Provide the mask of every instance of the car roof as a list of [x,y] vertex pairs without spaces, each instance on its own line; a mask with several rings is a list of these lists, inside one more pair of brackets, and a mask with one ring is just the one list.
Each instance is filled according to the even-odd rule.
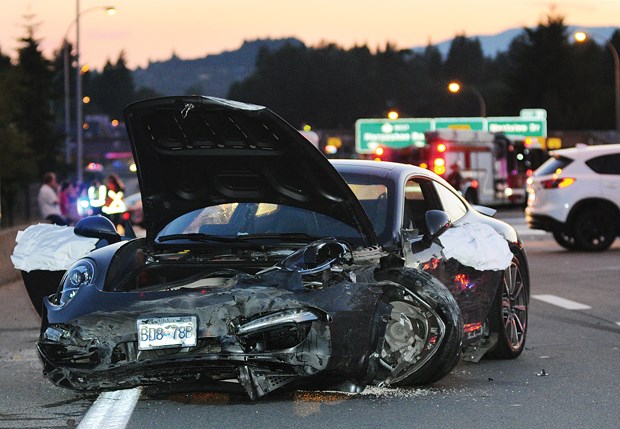
[[384,175],[406,173],[407,174],[416,173],[428,175],[429,171],[425,169],[410,164],[406,164],[386,161],[362,160],[358,159],[331,159],[330,162],[339,169],[349,169],[357,171],[363,171],[367,173],[382,174]]
[[400,163],[385,161],[365,160],[355,159],[331,159],[330,161],[336,168],[340,172],[345,172],[369,174],[392,178],[392,180],[400,180],[412,175],[424,177],[441,183],[447,186],[450,186],[443,178],[428,170],[420,167],[409,164]]
[[553,156],[565,156],[574,159],[588,159],[596,156],[616,153],[620,153],[620,144],[588,145],[579,144],[572,148],[559,149],[549,152]]

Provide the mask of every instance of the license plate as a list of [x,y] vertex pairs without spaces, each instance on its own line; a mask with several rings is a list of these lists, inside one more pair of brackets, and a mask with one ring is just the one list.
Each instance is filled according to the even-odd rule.
[[177,347],[188,347],[196,345],[197,332],[196,328],[197,324],[195,316],[181,316],[177,317],[169,317],[137,319],[138,347],[139,350],[146,350]]

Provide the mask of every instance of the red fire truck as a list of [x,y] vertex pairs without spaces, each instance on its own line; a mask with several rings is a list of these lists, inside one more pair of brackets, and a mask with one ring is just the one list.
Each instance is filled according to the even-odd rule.
[[525,189],[527,177],[547,158],[546,152],[538,139],[531,138],[519,139],[509,139],[502,133],[453,129],[443,129],[425,133],[426,143],[423,147],[413,146],[395,151],[379,148],[384,155],[382,159],[408,163],[430,169],[450,182],[472,203],[485,205],[518,204],[525,203],[526,196]]

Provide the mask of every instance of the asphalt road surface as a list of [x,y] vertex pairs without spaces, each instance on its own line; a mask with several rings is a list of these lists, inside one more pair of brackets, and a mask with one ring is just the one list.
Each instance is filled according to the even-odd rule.
[[171,394],[158,397],[149,396],[139,389],[95,395],[85,395],[55,387],[43,377],[35,348],[39,322],[20,281],[0,286],[0,404],[0,428],[124,428],[317,428],[383,428],[388,427],[423,428],[620,428],[620,240],[616,240],[611,250],[601,253],[568,252],[558,246],[548,234],[527,230],[520,211],[500,211],[498,216],[515,225],[525,239],[530,263],[532,290],[528,336],[525,352],[515,361],[484,360],[476,364],[462,362],[443,380],[428,388],[369,388],[357,395],[325,391],[276,394],[253,402],[244,395],[197,392]]

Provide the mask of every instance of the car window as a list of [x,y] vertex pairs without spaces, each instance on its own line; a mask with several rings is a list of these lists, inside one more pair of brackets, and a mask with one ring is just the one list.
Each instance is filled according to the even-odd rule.
[[341,172],[343,177],[361,204],[367,215],[373,227],[380,243],[387,243],[393,238],[392,231],[395,193],[392,182],[379,176],[366,175],[346,172]]
[[199,233],[229,237],[259,234],[305,234],[318,237],[331,236],[344,239],[356,245],[361,243],[360,233],[352,227],[338,220],[317,212],[289,206],[269,203],[228,203],[199,209],[183,215],[169,223],[157,236]]
[[431,181],[421,178],[411,178],[406,182],[404,200],[403,228],[410,229],[417,229],[420,234],[425,234],[428,230],[425,219],[426,212],[431,209],[439,208],[436,204]]
[[542,176],[556,173],[561,170],[567,167],[573,160],[570,158],[563,156],[556,155],[556,156],[550,158],[544,163],[534,172],[533,176]]
[[388,188],[383,184],[377,184],[369,183],[365,184],[353,183],[349,185],[370,219],[376,231],[382,231],[386,228],[387,220],[386,212],[388,197]]
[[467,209],[465,205],[459,197],[454,193],[446,187],[439,183],[435,183],[435,188],[438,194],[442,204],[444,210],[449,216],[451,221],[454,222],[463,217],[467,213]]
[[620,175],[620,154],[610,154],[596,157],[589,160],[585,162],[593,171],[599,174],[603,174]]

